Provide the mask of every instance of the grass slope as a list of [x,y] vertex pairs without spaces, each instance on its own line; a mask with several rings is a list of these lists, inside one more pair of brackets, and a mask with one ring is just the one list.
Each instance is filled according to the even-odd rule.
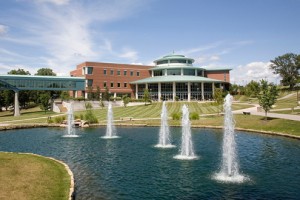
[[39,199],[47,200],[64,200],[68,199],[70,184],[70,178],[66,170],[63,165],[53,160],[46,158],[38,156],[26,154],[6,153],[0,152],[0,199],[21,200],[41,200]]

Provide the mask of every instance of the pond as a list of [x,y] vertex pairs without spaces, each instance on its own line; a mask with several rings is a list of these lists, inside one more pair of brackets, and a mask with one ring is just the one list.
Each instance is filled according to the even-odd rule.
[[69,165],[75,176],[76,192],[76,199],[296,199],[300,197],[300,140],[236,131],[236,140],[240,172],[249,178],[244,183],[225,183],[216,181],[213,177],[220,169],[222,141],[222,130],[212,129],[192,129],[192,136],[195,152],[199,158],[195,160],[180,160],[172,158],[179,153],[181,138],[181,127],[176,127],[171,128],[172,139],[177,148],[164,149],[154,148],[158,141],[159,127],[118,127],[117,131],[120,138],[108,140],[100,138],[105,134],[105,127],[95,128],[77,129],[78,138],[62,138],[66,130],[59,128],[41,128],[5,131],[0,132],[0,151],[19,152],[28,152],[56,158],[63,161]]

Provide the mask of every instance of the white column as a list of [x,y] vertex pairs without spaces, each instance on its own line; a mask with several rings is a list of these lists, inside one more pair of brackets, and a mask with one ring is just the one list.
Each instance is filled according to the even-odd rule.
[[188,83],[188,101],[192,100],[191,99],[191,85],[189,81]]
[[201,89],[202,101],[204,100],[204,84],[205,83],[201,82]]
[[136,94],[136,99],[138,99],[138,84],[136,84],[136,93],[135,96]]
[[176,93],[176,82],[173,82],[173,101],[175,101]]
[[85,99],[89,98],[88,97],[88,93],[89,92],[85,91]]
[[148,89],[148,83],[145,84],[145,89]]
[[15,95],[14,108],[14,116],[20,116],[19,103],[19,98],[18,100],[19,92],[17,91],[15,91]]
[[183,68],[181,68],[181,76],[183,76],[184,75],[183,70]]
[[160,103],[161,99],[161,83],[158,83],[158,100]]

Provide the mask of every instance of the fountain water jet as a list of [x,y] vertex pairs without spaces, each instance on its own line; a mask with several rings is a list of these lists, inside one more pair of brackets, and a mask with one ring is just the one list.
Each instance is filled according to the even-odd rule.
[[185,104],[182,108],[182,114],[183,112],[182,121],[182,141],[181,145],[180,154],[173,157],[176,159],[187,160],[197,159],[198,158],[195,154],[194,152],[191,134],[191,126],[189,118],[189,111],[187,106]]
[[70,102],[68,106],[67,110],[68,108],[67,119],[67,127],[66,125],[67,130],[67,134],[62,137],[78,137],[80,136],[76,135],[76,132],[73,126],[74,122],[73,104],[71,103]]
[[219,181],[226,182],[235,182],[239,183],[249,179],[249,178],[239,173],[239,168],[236,150],[235,133],[234,134],[235,123],[231,107],[232,103],[232,97],[229,93],[225,98],[225,101],[223,106],[224,108],[225,113],[224,122],[224,129],[223,144],[222,151],[223,149],[222,160],[222,164],[220,172],[215,174],[213,178]]
[[155,147],[160,148],[173,148],[177,146],[171,144],[170,132],[168,122],[168,114],[165,101],[164,101],[162,106],[161,121],[161,125],[159,133],[159,141],[157,145],[155,145]]
[[111,102],[109,102],[107,116],[107,122],[106,131],[106,135],[100,138],[107,139],[111,139],[118,138],[120,137],[116,135],[116,129],[113,122],[114,118],[113,120],[113,112]]

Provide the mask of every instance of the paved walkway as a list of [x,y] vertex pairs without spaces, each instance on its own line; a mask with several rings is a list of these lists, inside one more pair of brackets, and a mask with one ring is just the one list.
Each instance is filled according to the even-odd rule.
[[[257,111],[259,106],[258,104],[254,104],[253,107],[239,110],[233,111],[234,114],[243,114],[243,112],[250,112],[251,115],[265,116],[265,112],[264,111],[260,112]],[[300,121],[300,115],[283,114],[273,113],[268,112],[267,116],[273,118],[279,118],[291,120],[298,121]],[[290,109],[285,109],[288,110]]]

